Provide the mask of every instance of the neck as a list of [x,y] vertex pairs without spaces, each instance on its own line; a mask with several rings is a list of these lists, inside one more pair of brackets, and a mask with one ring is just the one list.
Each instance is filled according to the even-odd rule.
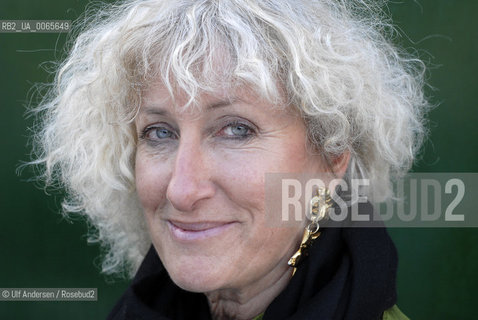
[[291,278],[292,274],[292,269],[285,264],[285,269],[282,264],[278,267],[266,276],[250,284],[248,287],[239,289],[223,289],[206,293],[213,320],[228,320],[232,319],[243,320],[250,320],[264,312],[268,306],[283,290],[287,285]]

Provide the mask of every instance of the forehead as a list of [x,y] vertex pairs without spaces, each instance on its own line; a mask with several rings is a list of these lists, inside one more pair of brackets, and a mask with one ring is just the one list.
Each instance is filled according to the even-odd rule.
[[148,113],[153,112],[157,109],[166,109],[171,112],[179,114],[200,113],[204,111],[238,103],[243,103],[260,106],[266,104],[275,109],[282,110],[287,109],[283,98],[279,97],[272,99],[268,99],[248,86],[244,85],[240,86],[225,85],[212,91],[203,91],[193,96],[182,89],[169,90],[163,83],[155,83],[143,92],[140,113]]

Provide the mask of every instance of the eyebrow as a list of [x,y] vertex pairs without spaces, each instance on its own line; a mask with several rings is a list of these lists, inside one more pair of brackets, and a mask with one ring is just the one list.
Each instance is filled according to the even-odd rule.
[[221,108],[232,105],[233,104],[238,100],[236,99],[233,99],[229,100],[223,100],[209,105],[204,109],[208,110]]
[[150,115],[167,115],[170,113],[166,110],[161,108],[154,105],[149,105],[151,106],[145,106],[141,108],[141,112],[139,113],[144,113]]

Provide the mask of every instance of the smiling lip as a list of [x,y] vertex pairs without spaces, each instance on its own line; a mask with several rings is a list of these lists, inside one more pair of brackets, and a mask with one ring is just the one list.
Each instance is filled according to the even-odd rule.
[[190,241],[199,240],[215,236],[227,230],[235,224],[235,222],[208,222],[186,223],[168,220],[167,223],[170,230],[174,238],[181,241]]

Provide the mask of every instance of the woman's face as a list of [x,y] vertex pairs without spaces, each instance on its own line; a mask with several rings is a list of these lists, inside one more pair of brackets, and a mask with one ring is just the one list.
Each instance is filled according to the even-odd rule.
[[287,261],[298,247],[305,222],[287,223],[287,227],[271,227],[267,220],[265,204],[265,173],[320,172],[324,169],[318,157],[310,155],[306,150],[306,129],[299,115],[284,107],[279,108],[259,99],[249,90],[238,90],[227,99],[225,94],[201,95],[199,102],[201,111],[183,112],[176,106],[187,102],[185,97],[177,96],[175,102],[168,98],[166,90],[161,86],[155,86],[144,95],[144,103],[135,122],[139,139],[136,156],[136,185],[154,247],[174,282],[184,289],[197,292],[208,292],[220,289],[240,289],[281,273],[288,272]]

